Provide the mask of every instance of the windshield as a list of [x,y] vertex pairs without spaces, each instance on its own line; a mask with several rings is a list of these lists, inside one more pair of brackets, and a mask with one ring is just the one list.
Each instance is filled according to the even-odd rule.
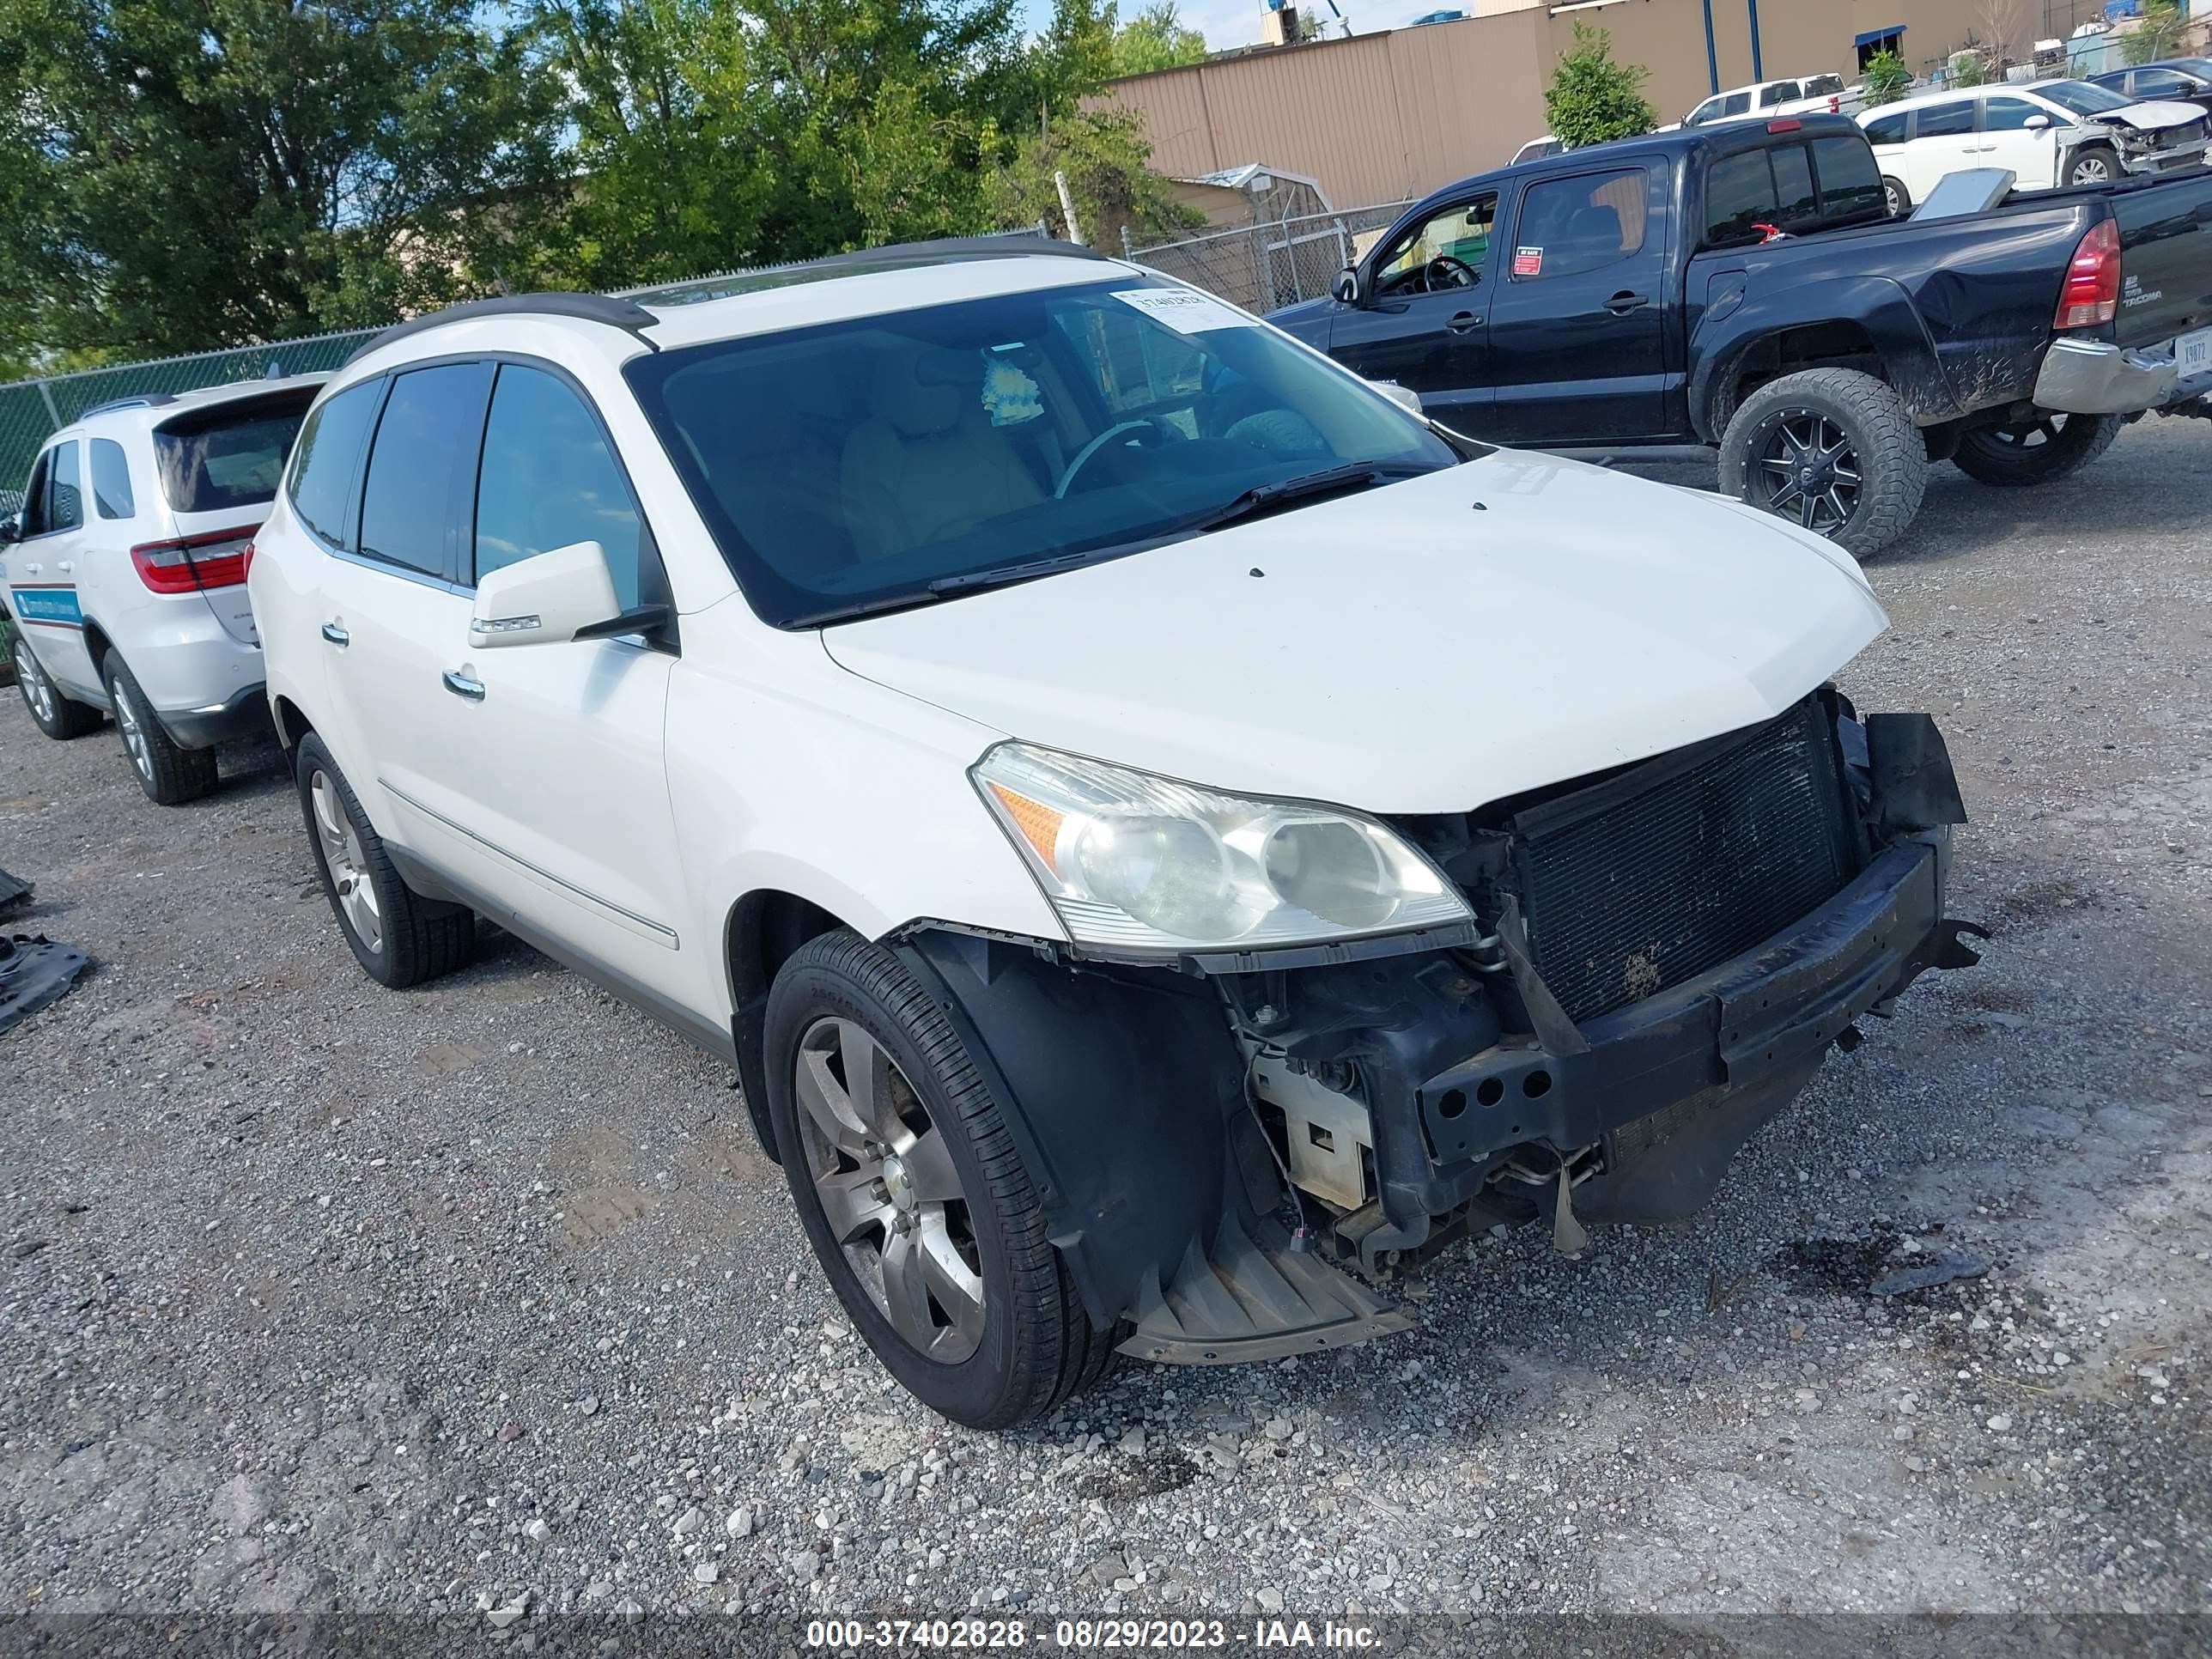
[[2106,88],[2078,81],[2066,81],[2039,86],[2033,89],[2037,94],[2077,115],[2093,115],[2113,112],[2129,106],[2131,100]]
[[1200,532],[1253,493],[1289,500],[1317,474],[1370,464],[1375,474],[1330,484],[1346,489],[1454,464],[1462,457],[1419,420],[1333,365],[1225,304],[1180,285],[1127,274],[1106,283],[1026,292],[665,351],[633,360],[624,372],[753,606],[771,624],[796,627],[943,597],[1039,561],[1113,557]]

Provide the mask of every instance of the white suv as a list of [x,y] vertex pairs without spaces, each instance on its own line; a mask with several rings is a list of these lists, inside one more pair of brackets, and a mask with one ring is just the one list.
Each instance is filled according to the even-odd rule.
[[621,299],[559,295],[480,301],[396,329],[340,373],[309,417],[251,574],[274,702],[338,924],[363,968],[397,988],[465,964],[479,915],[541,946],[730,1061],[836,1292],[891,1372],[957,1421],[1004,1426],[1049,1409],[1122,1352],[1198,1363],[1281,1357],[1404,1328],[1374,1279],[1475,1228],[1542,1217],[1568,1249],[1588,1222],[1677,1217],[1703,1204],[1736,1147],[1921,969],[1972,960],[1941,909],[1948,825],[1962,816],[1940,738],[1923,714],[1858,718],[1826,682],[1885,623],[1847,554],[1742,505],[1455,438],[1265,323],[1143,269],[1057,245],[991,242],[890,250]]
[[217,784],[216,742],[268,727],[261,654],[245,586],[252,539],[275,492],[289,446],[325,376],[313,375],[124,399],[94,409],[50,438],[34,462],[17,516],[0,524],[0,586],[17,629],[13,656],[20,690],[34,721],[49,738],[70,739],[96,729],[110,711],[141,787],[154,801],[173,805],[206,794]]

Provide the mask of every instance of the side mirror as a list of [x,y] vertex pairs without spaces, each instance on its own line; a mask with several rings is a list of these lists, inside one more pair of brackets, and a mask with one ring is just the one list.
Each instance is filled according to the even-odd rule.
[[2053,124],[2051,117],[2045,113],[2038,112],[2029,116],[2023,124],[2025,131],[2038,131],[2050,129]]
[[588,540],[545,552],[490,572],[478,581],[469,632],[471,647],[490,648],[569,641],[617,618],[620,609],[601,544]]
[[0,545],[12,544],[20,542],[22,538],[20,518],[11,515],[0,520]]
[[1360,288],[1358,270],[1355,267],[1346,266],[1339,271],[1331,282],[1330,295],[1338,303],[1348,306],[1358,306],[1360,297]]
[[1371,387],[1417,417],[1426,418],[1419,392],[1395,380],[1369,380]]

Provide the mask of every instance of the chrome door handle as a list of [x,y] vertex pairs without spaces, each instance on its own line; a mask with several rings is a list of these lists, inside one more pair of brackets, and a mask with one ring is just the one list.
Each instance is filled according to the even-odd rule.
[[58,573],[66,574],[74,573],[74,564],[72,561],[63,560],[57,562],[57,569]]
[[321,625],[320,632],[323,638],[335,646],[343,647],[349,644],[349,634],[346,629],[334,623],[326,623]]
[[33,575],[40,574],[44,568],[43,563],[39,562],[28,562],[22,567],[26,574]]
[[456,671],[446,671],[442,676],[442,682],[447,690],[455,695],[472,702],[482,702],[485,696],[485,688],[480,681]]

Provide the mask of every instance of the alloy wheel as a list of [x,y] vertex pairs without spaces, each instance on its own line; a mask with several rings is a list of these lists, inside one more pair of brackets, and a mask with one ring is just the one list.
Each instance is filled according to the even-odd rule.
[[2101,156],[2089,156],[2075,163],[2072,172],[2072,181],[2077,185],[2099,184],[2108,182],[2112,176],[2110,167]]
[[15,642],[13,656],[19,684],[27,707],[42,725],[52,725],[56,719],[57,710],[53,687],[26,641],[19,635]]
[[373,954],[382,950],[382,925],[374,890],[359,842],[331,775],[318,769],[312,776],[309,786],[319,850],[347,924],[365,949]]
[[154,775],[153,763],[147,735],[129,696],[118,685],[112,688],[112,701],[118,727],[128,755],[142,778],[151,781]]
[[809,1174],[829,1227],[862,1286],[902,1339],[927,1358],[951,1364],[975,1353],[985,1328],[985,1297],[981,1263],[966,1196],[944,1131],[932,1121],[915,1090],[881,1042],[853,1019],[826,1016],[811,1023],[800,1039],[793,1089]]
[[1832,535],[1848,524],[1858,506],[1863,480],[1850,436],[1834,421],[1814,410],[1790,410],[1778,412],[1757,450],[1756,468],[1762,507],[1821,535]]
[[2069,415],[2052,411],[2027,421],[1985,428],[1983,434],[1991,441],[2030,457],[2059,441]]

